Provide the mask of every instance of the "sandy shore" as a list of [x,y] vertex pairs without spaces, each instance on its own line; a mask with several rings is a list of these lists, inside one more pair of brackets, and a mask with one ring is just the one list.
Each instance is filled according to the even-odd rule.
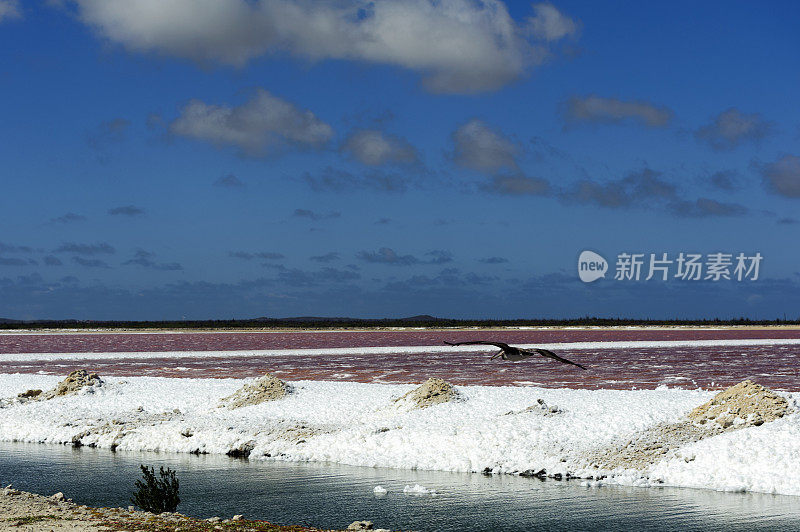
[[[0,531],[33,531],[40,532],[63,531],[165,531],[182,532],[223,530],[228,531],[313,532],[320,530],[306,527],[274,525],[264,521],[255,521],[243,519],[239,516],[224,518],[197,519],[177,513],[164,513],[160,515],[120,508],[97,508],[76,504],[59,493],[48,497],[7,487],[0,492]],[[360,530],[354,527],[348,530]]]

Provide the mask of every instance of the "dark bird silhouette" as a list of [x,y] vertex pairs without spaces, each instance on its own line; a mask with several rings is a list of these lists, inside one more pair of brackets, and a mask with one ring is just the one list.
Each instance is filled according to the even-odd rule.
[[562,363],[576,366],[584,370],[588,369],[582,365],[563,358],[548,350],[539,348],[535,348],[530,350],[526,350],[510,346],[506,343],[486,341],[472,341],[452,343],[445,341],[445,344],[453,346],[468,345],[489,345],[496,346],[502,350],[490,357],[491,360],[500,357],[504,360],[515,361],[513,362],[524,360],[532,356],[537,355],[553,359]]

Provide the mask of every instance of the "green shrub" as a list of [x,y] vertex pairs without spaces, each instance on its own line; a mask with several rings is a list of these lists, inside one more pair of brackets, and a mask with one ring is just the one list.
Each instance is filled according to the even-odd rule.
[[157,479],[153,468],[140,465],[144,481],[138,480],[134,483],[137,489],[130,501],[144,511],[159,514],[163,512],[175,512],[180,501],[178,494],[179,482],[173,470],[160,467],[160,479]]

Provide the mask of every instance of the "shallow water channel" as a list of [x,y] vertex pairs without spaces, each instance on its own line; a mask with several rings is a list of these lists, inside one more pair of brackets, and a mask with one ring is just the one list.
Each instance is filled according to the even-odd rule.
[[[557,528],[566,531],[589,530],[800,530],[800,497],[671,488],[582,487],[579,481],[542,481],[522,477],[352,467],[340,465],[251,461],[218,456],[199,456],[165,453],[123,452],[63,446],[10,443],[0,443],[0,483],[47,495],[60,491],[80,504],[128,507],[135,480],[140,477],[139,464],[170,467],[177,470],[180,483],[180,513],[201,517],[239,515],[284,524],[303,524],[324,528],[344,528],[354,520],[374,520],[376,527],[424,531],[515,531]],[[418,484],[437,491],[436,496],[403,494],[403,487]],[[380,485],[389,491],[384,496],[375,496],[373,487]]]

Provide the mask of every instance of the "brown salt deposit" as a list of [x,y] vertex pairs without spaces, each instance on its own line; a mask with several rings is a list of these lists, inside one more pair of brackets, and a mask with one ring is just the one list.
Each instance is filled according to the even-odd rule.
[[415,404],[417,408],[425,408],[434,405],[451,401],[457,398],[459,394],[453,385],[439,378],[430,378],[417,388],[405,394],[396,400],[397,402],[409,399]]
[[259,404],[264,402],[277,400],[282,398],[291,392],[291,386],[279,379],[268,373],[251,383],[245,385],[233,394],[222,399],[220,405],[232,409]]
[[689,412],[684,419],[674,423],[660,423],[649,429],[633,434],[626,443],[615,445],[592,453],[587,457],[590,463],[601,469],[631,468],[636,469],[644,469],[665,458],[669,452],[691,443],[723,433],[755,426],[778,419],[788,413],[788,403],[786,399],[769,389],[749,380],[745,380],[720,392],[712,399]]

